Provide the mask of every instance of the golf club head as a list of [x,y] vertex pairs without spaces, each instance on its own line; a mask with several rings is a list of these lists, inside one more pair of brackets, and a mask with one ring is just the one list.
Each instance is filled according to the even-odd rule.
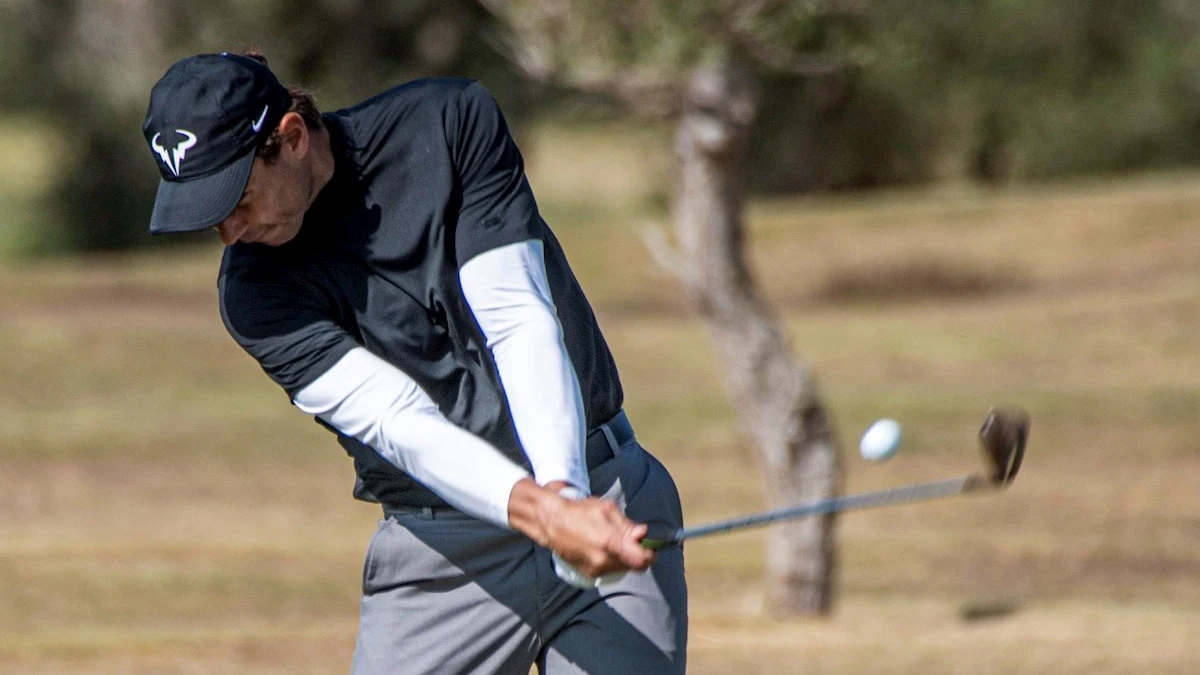
[[1019,408],[992,408],[987,414],[980,430],[981,451],[988,471],[987,477],[993,487],[1005,487],[1013,481],[1020,468],[1029,432],[1030,420],[1028,413]]

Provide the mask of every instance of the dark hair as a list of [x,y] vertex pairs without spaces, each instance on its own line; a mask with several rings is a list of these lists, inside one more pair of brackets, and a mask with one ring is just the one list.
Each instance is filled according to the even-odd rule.
[[[287,112],[294,112],[300,115],[308,129],[314,131],[321,129],[323,125],[320,112],[316,105],[315,96],[308,90],[298,87],[288,87],[291,98],[291,103]],[[278,129],[275,129],[267,140],[258,149],[256,154],[269,164],[273,164],[277,159],[281,150],[281,139]],[[255,50],[249,50],[244,55],[268,66],[267,57]]]

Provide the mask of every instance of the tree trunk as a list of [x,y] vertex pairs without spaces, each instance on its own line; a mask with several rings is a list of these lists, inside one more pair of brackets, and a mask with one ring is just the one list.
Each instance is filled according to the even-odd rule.
[[[839,480],[839,463],[828,417],[808,367],[792,358],[781,329],[760,294],[746,262],[744,249],[742,161],[757,105],[757,82],[748,71],[729,60],[698,68],[690,83],[676,141],[680,178],[674,203],[676,236],[681,256],[679,273],[704,318],[726,367],[727,381],[744,429],[756,442],[765,476],[769,504],[774,507],[836,496]],[[832,609],[835,566],[834,515],[780,525],[770,529],[767,554],[767,605],[772,612],[783,615],[828,613]]]

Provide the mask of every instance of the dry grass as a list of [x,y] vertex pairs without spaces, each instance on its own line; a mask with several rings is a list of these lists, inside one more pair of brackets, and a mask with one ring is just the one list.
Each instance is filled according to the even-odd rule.
[[[1009,494],[855,513],[841,521],[841,603],[831,620],[780,622],[762,616],[759,578],[762,532],[696,541],[687,548],[692,594],[691,673],[1192,673],[1200,670],[1200,457],[1195,440],[1200,427],[1200,279],[1194,272],[1200,253],[1200,178],[1184,176],[1006,193],[953,192],[760,202],[752,206],[752,245],[768,294],[779,306],[794,342],[816,366],[845,442],[849,489],[860,490],[971,471],[974,429],[990,402],[1022,401],[1035,416],[1033,442],[1023,477]],[[373,509],[350,500],[351,464],[323,431],[303,418],[224,335],[214,309],[214,249],[141,258],[91,259],[0,269],[0,382],[0,673],[344,673],[353,645],[360,557],[376,517]],[[622,368],[638,432],[675,472],[692,523],[760,507],[751,451],[738,432],[703,330],[649,263],[636,238],[637,208],[589,203],[574,211],[572,196],[552,187],[542,198],[593,301]],[[950,266],[1013,280],[987,293],[870,294],[847,302],[822,293],[833,278],[908,265]],[[865,466],[853,452],[858,432],[883,414],[906,424],[906,448],[887,466]]]

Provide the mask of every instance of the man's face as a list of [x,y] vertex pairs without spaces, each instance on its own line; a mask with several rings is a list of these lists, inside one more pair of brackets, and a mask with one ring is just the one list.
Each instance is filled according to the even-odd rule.
[[311,179],[306,165],[285,147],[273,164],[256,157],[245,192],[234,211],[216,227],[223,243],[227,246],[237,242],[279,246],[290,241],[297,235],[310,202]]

